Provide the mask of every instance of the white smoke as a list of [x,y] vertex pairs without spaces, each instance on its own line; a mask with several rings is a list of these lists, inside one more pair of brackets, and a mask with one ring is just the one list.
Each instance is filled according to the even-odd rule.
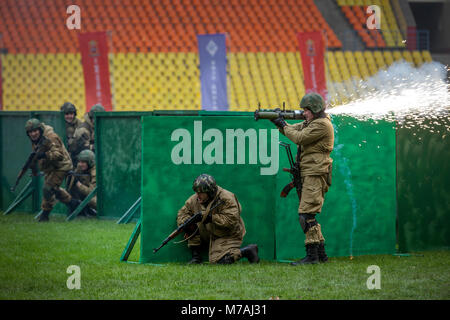
[[379,120],[397,121],[401,123],[418,121],[422,118],[444,117],[449,119],[450,113],[450,93],[447,81],[447,67],[437,62],[424,63],[420,68],[415,68],[406,61],[393,63],[388,69],[382,70],[367,80],[354,81],[355,90],[354,94],[359,97],[346,104],[338,105],[327,110],[328,113],[338,115],[347,115],[362,120],[372,119]]

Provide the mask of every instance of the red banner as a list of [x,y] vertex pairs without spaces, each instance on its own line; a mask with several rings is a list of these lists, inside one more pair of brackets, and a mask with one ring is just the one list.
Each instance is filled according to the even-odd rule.
[[91,33],[82,33],[78,34],[79,45],[81,54],[85,84],[86,106],[86,113],[90,110],[93,105],[100,104],[104,107],[106,111],[112,111],[110,80],[108,53],[108,45],[106,32],[95,32]]
[[313,32],[298,33],[298,37],[301,59],[303,68],[305,89],[306,93],[314,92],[319,93],[327,101],[327,89],[325,73],[325,65],[324,58],[325,50],[323,37],[321,31],[315,31]]
[[2,67],[1,54],[0,57],[0,110],[3,110],[3,105],[2,88]]

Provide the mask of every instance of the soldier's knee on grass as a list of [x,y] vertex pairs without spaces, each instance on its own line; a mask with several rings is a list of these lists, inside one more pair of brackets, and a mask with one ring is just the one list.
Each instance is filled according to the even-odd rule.
[[235,262],[235,258],[229,253],[228,253],[220,259],[217,263],[218,264],[233,264]]

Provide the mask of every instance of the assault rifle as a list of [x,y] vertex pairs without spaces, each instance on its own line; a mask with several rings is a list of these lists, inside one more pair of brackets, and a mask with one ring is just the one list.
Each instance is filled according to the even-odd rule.
[[47,140],[43,135],[37,145],[36,149],[29,155],[24,165],[18,175],[15,182],[14,186],[10,188],[11,192],[14,192],[20,181],[23,176],[27,170],[31,168],[35,161],[38,153],[43,151],[46,145]]
[[86,173],[78,173],[72,170],[71,170],[67,172],[68,182],[67,181],[68,188],[66,189],[71,190],[74,184],[78,181],[79,181],[79,177],[84,176],[90,176],[90,174]]
[[295,187],[296,189],[299,200],[301,200],[302,185],[301,178],[300,166],[299,166],[298,162],[294,162],[290,146],[291,145],[283,142],[278,143],[286,149],[286,150],[290,166],[290,168],[283,168],[283,171],[289,172],[292,178],[291,182],[285,186],[281,192],[280,196],[284,198],[288,195],[291,190]]
[[284,119],[293,120],[304,120],[306,119],[303,113],[304,113],[303,110],[285,110],[285,104],[283,101],[283,111],[279,108],[269,109],[262,109],[260,108],[260,104],[258,104],[258,108],[254,113],[254,118],[256,122],[260,119],[268,119],[270,120],[278,118],[280,114]]
[[[182,224],[169,235],[162,243],[158,248],[154,248],[153,251],[155,253],[159,250],[169,242],[181,233],[187,230],[192,226],[201,221],[202,221],[202,212],[200,211],[196,213]],[[223,201],[219,200],[210,208],[208,215],[211,215],[213,210],[214,209],[219,206],[222,202]]]

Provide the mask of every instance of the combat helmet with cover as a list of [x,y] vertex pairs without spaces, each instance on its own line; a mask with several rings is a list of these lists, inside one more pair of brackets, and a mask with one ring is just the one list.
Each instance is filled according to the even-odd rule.
[[325,102],[321,95],[313,92],[305,95],[302,99],[300,103],[300,107],[304,109],[306,108],[310,110],[312,113],[317,114],[325,110]]
[[96,112],[101,112],[105,111],[105,108],[100,104],[96,104],[93,106],[92,107],[88,113],[90,118],[93,118],[93,113]]
[[201,174],[201,175],[197,177],[194,181],[193,186],[193,190],[198,193],[204,193],[208,194],[208,195],[211,200],[215,196],[218,189],[215,179],[210,175],[206,174]]
[[39,129],[41,133],[41,137],[44,131],[44,126],[39,120],[35,118],[32,118],[28,120],[25,125],[25,129],[28,136],[29,134],[29,132],[34,130]]
[[77,111],[75,105],[69,102],[65,102],[61,107],[60,110],[65,114],[73,113],[76,117]]
[[80,152],[78,156],[78,161],[83,161],[87,163],[89,168],[92,168],[95,164],[95,153],[90,150],[84,150]]

